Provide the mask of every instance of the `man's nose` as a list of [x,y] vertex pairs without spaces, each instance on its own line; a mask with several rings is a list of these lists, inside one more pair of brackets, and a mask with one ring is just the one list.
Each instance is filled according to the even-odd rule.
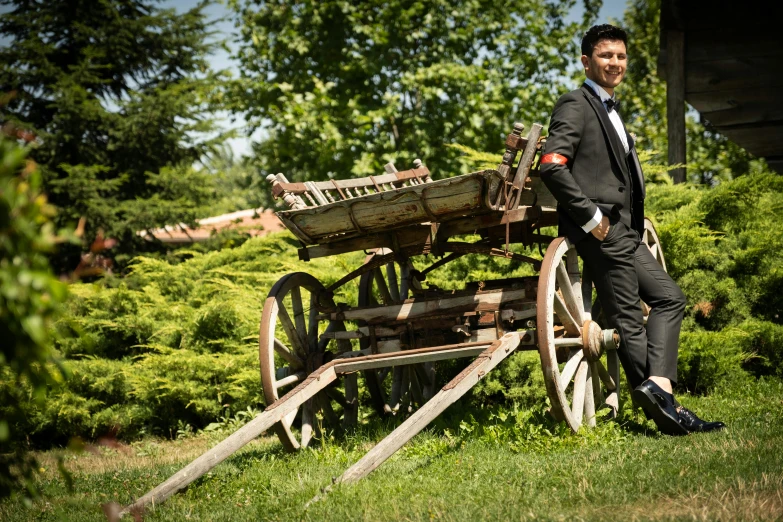
[[618,56],[616,55],[612,55],[610,58],[609,63],[613,65],[616,65],[619,61]]

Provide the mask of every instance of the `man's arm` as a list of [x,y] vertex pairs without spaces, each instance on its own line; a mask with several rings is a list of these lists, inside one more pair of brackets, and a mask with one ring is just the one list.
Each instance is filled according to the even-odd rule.
[[592,232],[599,224],[598,237],[602,239],[608,229],[608,221],[597,206],[587,198],[573,177],[568,164],[572,162],[581,140],[585,122],[583,104],[573,96],[564,96],[557,103],[552,114],[548,135],[540,168],[540,174],[543,181],[563,209],[573,221],[582,227],[585,232]]

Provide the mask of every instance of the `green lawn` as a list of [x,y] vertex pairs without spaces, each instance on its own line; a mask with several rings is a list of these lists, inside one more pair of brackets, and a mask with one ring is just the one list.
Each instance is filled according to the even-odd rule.
[[[261,438],[161,506],[146,512],[144,520],[423,520],[533,519],[694,520],[783,520],[783,381],[749,379],[724,385],[707,397],[681,396],[681,401],[705,417],[725,420],[730,428],[720,433],[675,438],[658,435],[639,413],[626,411],[619,424],[605,423],[590,434],[568,435],[540,416],[531,417],[536,429],[525,429],[494,417],[489,423],[499,429],[481,429],[458,404],[432,430],[422,434],[378,470],[357,484],[339,486],[305,508],[306,504],[391,428],[389,423],[372,425],[344,439],[322,441],[319,447],[294,455],[283,454],[275,438]],[[54,451],[41,454],[43,498],[28,507],[18,499],[0,503],[0,520],[105,520],[100,504],[114,501],[124,504],[149,490],[216,441],[216,435],[203,435],[172,442],[145,441],[123,448],[67,455],[66,462],[74,477],[73,491],[68,493],[56,470]],[[489,418],[493,412],[473,412],[474,416]]]

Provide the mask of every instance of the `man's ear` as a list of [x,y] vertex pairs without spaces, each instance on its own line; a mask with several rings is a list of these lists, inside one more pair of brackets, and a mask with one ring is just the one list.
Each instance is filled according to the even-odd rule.
[[586,55],[582,55],[581,57],[581,61],[585,70],[585,71],[589,70],[589,59]]

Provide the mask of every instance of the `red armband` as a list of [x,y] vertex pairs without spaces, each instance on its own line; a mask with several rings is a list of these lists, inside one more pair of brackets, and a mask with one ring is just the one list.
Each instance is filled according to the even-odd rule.
[[540,163],[543,164],[553,163],[560,164],[565,164],[569,161],[565,156],[555,153],[549,153],[544,155],[541,159]]

